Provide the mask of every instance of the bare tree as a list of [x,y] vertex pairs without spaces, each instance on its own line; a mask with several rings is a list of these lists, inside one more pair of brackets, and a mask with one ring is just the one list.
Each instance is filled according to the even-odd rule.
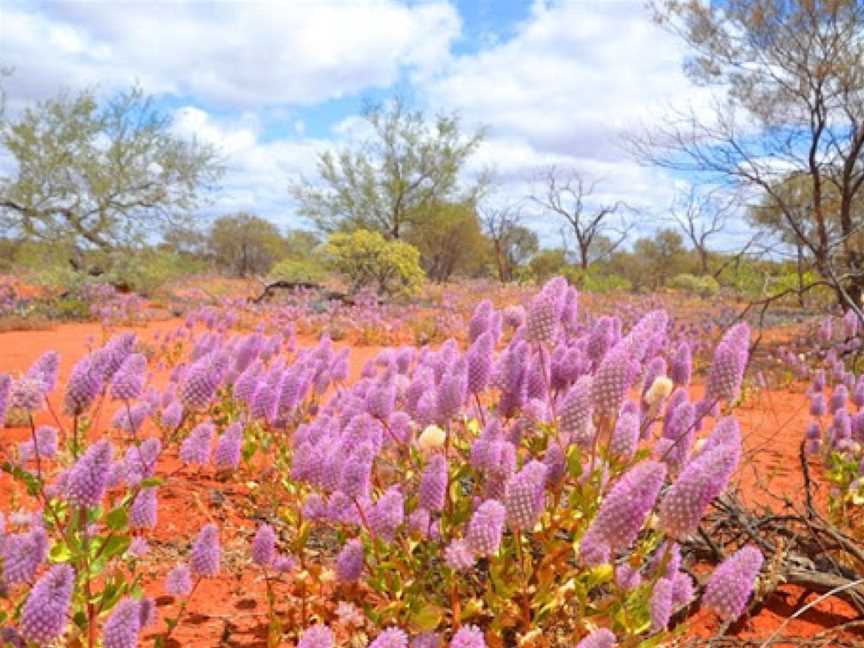
[[623,215],[626,205],[620,201],[609,204],[602,204],[589,208],[590,199],[596,188],[596,181],[588,184],[580,173],[574,170],[550,167],[537,179],[542,188],[528,198],[545,212],[552,214],[565,221],[562,231],[567,249],[574,245],[580,267],[585,270],[593,259],[592,252],[601,240],[606,239],[607,244],[603,246],[605,255],[611,254],[626,238],[631,228],[624,220]]
[[[856,198],[864,189],[864,3],[853,0],[790,2],[778,0],[729,0],[720,4],[694,1],[654,0],[655,18],[683,39],[693,53],[684,69],[699,83],[719,89],[712,111],[687,111],[671,114],[659,128],[630,140],[633,149],[642,161],[699,175],[712,181],[732,185],[770,203],[812,260],[822,277],[836,277],[843,283],[835,286],[839,300],[848,307],[859,303],[864,287],[864,248],[859,231],[864,223],[864,214],[855,208]],[[807,184],[806,189],[793,194],[808,198],[804,210],[781,189],[790,182]]]
[[704,276],[709,273],[711,251],[708,240],[723,232],[729,218],[736,205],[735,197],[720,198],[715,192],[701,193],[692,184],[688,190],[677,195],[670,209],[671,217],[682,231],[699,258],[701,272]]
[[480,208],[480,218],[484,233],[491,243],[499,280],[503,283],[512,280],[514,268],[526,262],[539,249],[539,242],[536,234],[522,225],[523,216],[521,203],[500,206],[486,205]]

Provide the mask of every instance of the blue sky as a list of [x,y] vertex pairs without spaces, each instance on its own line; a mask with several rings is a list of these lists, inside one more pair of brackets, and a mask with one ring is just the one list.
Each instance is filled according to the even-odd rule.
[[[489,135],[466,172],[467,177],[493,166],[499,181],[494,200],[516,200],[535,190],[534,177],[550,164],[573,169],[598,183],[597,201],[620,200],[660,215],[687,180],[637,165],[622,146],[623,135],[652,125],[671,107],[706,108],[711,96],[692,86],[681,71],[685,53],[676,40],[652,24],[641,0],[478,0],[409,2],[397,0],[276,0],[257,2],[147,1],[47,2],[0,0],[0,64],[15,68],[6,85],[10,113],[66,87],[98,86],[102,93],[115,92],[137,82],[157,98],[161,109],[173,116],[176,131],[219,146],[228,161],[228,174],[210,212],[250,210],[289,226],[298,226],[286,188],[300,174],[314,178],[316,155],[325,149],[348,145],[364,136],[359,113],[364,101],[385,99],[398,89],[429,110],[459,111],[467,127],[487,126]],[[537,215],[531,223],[550,245],[557,242],[557,223]],[[667,223],[656,216],[642,219],[642,232]],[[729,244],[742,235],[740,223],[727,231]]]

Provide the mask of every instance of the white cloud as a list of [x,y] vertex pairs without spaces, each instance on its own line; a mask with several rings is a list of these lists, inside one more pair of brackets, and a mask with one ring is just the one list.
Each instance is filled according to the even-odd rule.
[[317,154],[334,143],[328,141],[309,138],[266,140],[263,136],[257,120],[248,115],[239,119],[219,119],[197,107],[185,106],[175,110],[173,128],[179,136],[193,137],[218,149],[225,161],[226,172],[219,190],[213,197],[215,201],[211,212],[217,215],[235,211],[249,211],[272,219],[279,224],[295,227],[305,225],[292,216],[293,209],[289,202],[288,191],[289,183],[301,175],[314,176]]
[[424,94],[434,107],[459,110],[467,124],[486,125],[489,133],[473,164],[494,166],[503,184],[503,193],[517,198],[531,189],[528,180],[542,168],[551,165],[571,167],[598,181],[597,202],[622,200],[635,207],[660,210],[671,203],[676,177],[663,171],[640,167],[623,147],[622,135],[653,123],[671,106],[707,107],[709,93],[692,85],[681,70],[685,53],[675,37],[654,25],[640,0],[601,0],[592,3],[572,2],[535,2],[529,17],[516,28],[511,38],[470,55],[453,58],[443,71],[424,85]]
[[9,84],[10,95],[22,100],[52,96],[60,85],[76,87],[98,84],[114,89],[139,80],[148,92],[188,96],[225,106],[308,105],[395,83],[405,68],[427,76],[448,60],[451,42],[459,35],[461,25],[457,10],[443,0],[408,7],[393,0],[356,0],[349,3],[281,2],[211,2],[60,2],[44,5],[40,11],[5,6],[0,17],[0,62],[18,70]]

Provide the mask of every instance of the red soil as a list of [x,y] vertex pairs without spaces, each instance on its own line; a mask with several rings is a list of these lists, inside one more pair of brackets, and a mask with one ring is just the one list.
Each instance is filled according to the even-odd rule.
[[[149,537],[151,553],[143,560],[146,592],[157,597],[161,629],[165,619],[177,614],[178,604],[172,597],[163,595],[162,578],[186,551],[191,538],[208,519],[221,527],[225,565],[242,564],[248,554],[248,542],[255,529],[257,500],[265,501],[251,473],[238,480],[219,481],[207,473],[198,474],[181,466],[173,455],[160,461],[158,474],[170,476],[160,491],[159,525]],[[807,405],[803,394],[787,391],[763,391],[736,411],[744,436],[747,460],[738,477],[744,497],[751,502],[781,508],[784,496],[799,503],[803,487],[798,461],[798,449],[807,418]],[[241,575],[202,581],[190,603],[184,622],[177,628],[168,646],[266,646],[267,616],[264,580],[251,568],[227,571]],[[18,373],[26,369],[42,353],[52,348],[61,354],[60,384],[64,383],[74,363],[92,346],[103,343],[105,336],[99,323],[65,324],[47,331],[19,331],[0,334],[0,372]],[[801,590],[787,586],[770,596],[754,616],[738,623],[732,630],[738,637],[766,637],[801,604]],[[838,599],[828,599],[786,625],[782,633],[787,636],[810,636],[855,618],[854,609]],[[303,608],[303,579],[295,571],[292,578],[275,584],[277,609],[284,613],[285,625],[290,637],[314,617],[315,610]],[[700,612],[690,621],[687,636],[708,637],[717,631],[718,623],[712,614]],[[356,379],[364,363],[379,351],[376,347],[353,347],[351,358],[351,379]],[[180,321],[168,320],[133,329],[145,340],[178,327]],[[4,431],[7,443],[25,438],[28,430],[14,428]],[[1,476],[0,491],[5,504],[11,495],[9,478]],[[316,587],[332,588],[324,573],[324,585],[319,574],[309,580]],[[50,415],[41,414],[39,423],[52,424]],[[57,409],[60,402],[59,390],[50,399]],[[107,421],[113,405],[103,415]],[[306,568],[315,572],[316,566],[310,563]]]

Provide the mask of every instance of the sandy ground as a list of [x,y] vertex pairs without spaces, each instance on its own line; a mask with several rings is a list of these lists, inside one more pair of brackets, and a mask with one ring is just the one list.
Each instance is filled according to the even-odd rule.
[[[162,577],[188,548],[189,540],[208,519],[221,526],[225,564],[242,563],[248,554],[248,542],[257,524],[255,520],[262,496],[244,480],[218,481],[209,473],[198,474],[182,467],[172,455],[161,460],[158,473],[171,475],[160,491],[160,523],[150,537],[151,552],[145,561],[145,590],[156,598],[162,620],[177,614],[178,602],[162,593]],[[797,501],[803,489],[798,462],[798,448],[807,418],[807,404],[803,394],[792,391],[764,391],[736,411],[745,439],[747,461],[737,476],[744,496],[752,502],[778,507],[783,496]],[[241,570],[242,576],[202,581],[189,606],[186,619],[173,635],[169,645],[202,647],[209,646],[266,646],[266,599],[263,579],[251,568]],[[65,324],[49,330],[0,333],[0,372],[22,372],[43,352],[52,348],[61,354],[60,384],[64,383],[73,365],[91,347],[102,343],[105,335],[98,323]],[[740,621],[731,631],[742,637],[765,637],[801,604],[801,591],[787,586],[771,596],[753,617]],[[784,635],[809,636],[855,618],[852,608],[838,599],[828,599],[786,625]],[[313,619],[316,611],[303,604],[303,589],[297,579],[275,584],[277,608],[287,613],[285,628],[302,628]],[[711,614],[699,613],[690,621],[688,636],[710,637],[719,626]],[[379,351],[377,347],[354,347],[351,358],[352,379],[357,377],[364,363]],[[145,340],[157,332],[165,333],[179,325],[177,320],[168,320],[133,329]],[[6,430],[6,443],[24,438],[26,430],[14,429]],[[3,476],[0,491],[8,489],[8,477]],[[52,396],[53,403],[60,404],[59,393]],[[46,413],[39,422],[52,423]]]

